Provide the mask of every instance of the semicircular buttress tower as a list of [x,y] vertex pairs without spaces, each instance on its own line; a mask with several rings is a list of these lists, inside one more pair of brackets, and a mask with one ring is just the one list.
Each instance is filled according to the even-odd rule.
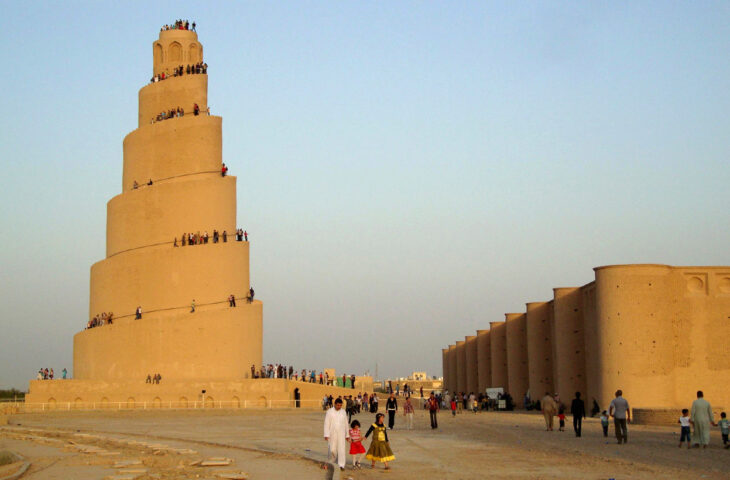
[[[105,311],[114,313],[113,324],[81,331],[74,338],[74,378],[80,380],[120,381],[145,378],[148,374],[160,373],[167,381],[214,381],[250,378],[251,365],[261,366],[262,356],[262,302],[246,300],[249,293],[249,243],[236,238],[236,178],[222,174],[222,118],[207,114],[207,73],[188,73],[188,66],[203,62],[203,50],[195,32],[186,30],[166,30],[153,45],[153,76],[165,73],[166,79],[150,83],[139,91],[139,126],[124,138],[122,192],[107,203],[106,258],[92,265],[90,283],[90,318]],[[180,241],[184,233],[204,235],[207,231],[208,240],[198,244]],[[161,120],[159,113],[179,109],[185,114]],[[236,308],[229,306],[229,295],[236,297]],[[173,71],[181,66],[183,75],[175,76]],[[137,320],[135,312],[139,306],[143,313]]]

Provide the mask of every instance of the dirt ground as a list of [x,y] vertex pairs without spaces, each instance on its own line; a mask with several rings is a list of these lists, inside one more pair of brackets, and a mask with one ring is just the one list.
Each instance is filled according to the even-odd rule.
[[[151,411],[61,412],[12,416],[8,427],[0,427],[0,448],[18,452],[33,463],[23,478],[35,479],[72,478],[80,480],[109,478],[168,479],[219,478],[219,474],[242,474],[251,479],[310,479],[348,478],[362,480],[380,478],[384,475],[405,480],[428,478],[468,479],[489,477],[503,479],[730,479],[730,450],[722,449],[719,431],[714,428],[711,446],[707,450],[677,448],[679,428],[629,425],[629,444],[617,445],[613,437],[604,438],[597,419],[585,420],[583,438],[575,438],[570,424],[564,432],[545,432],[541,415],[522,413],[439,414],[439,429],[431,430],[426,412],[416,412],[415,430],[407,431],[403,415],[397,417],[396,428],[388,434],[396,459],[386,473],[379,464],[372,471],[367,464],[362,470],[347,469],[343,472],[320,469],[327,456],[327,446],[322,437],[323,412],[283,410]],[[195,461],[219,457],[231,459],[230,466],[204,467],[189,465]],[[129,460],[139,462],[126,477],[113,467],[114,463]],[[369,413],[356,416],[365,428],[374,418]],[[102,453],[79,451],[85,446],[100,449]]]

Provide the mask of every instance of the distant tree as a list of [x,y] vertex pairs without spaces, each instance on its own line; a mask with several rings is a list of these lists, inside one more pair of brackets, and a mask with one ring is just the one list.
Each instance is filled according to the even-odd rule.
[[11,389],[0,389],[0,400],[13,400],[17,398],[19,400],[24,400],[25,392],[13,388]]

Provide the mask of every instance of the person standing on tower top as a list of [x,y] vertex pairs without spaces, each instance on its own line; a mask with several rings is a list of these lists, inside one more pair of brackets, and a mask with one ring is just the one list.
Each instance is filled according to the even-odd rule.
[[251,287],[249,291],[248,303],[252,303],[254,299],[254,295],[255,293],[253,288]]
[[244,230],[243,235],[244,235],[244,239],[247,243],[248,241],[248,235],[247,231]]

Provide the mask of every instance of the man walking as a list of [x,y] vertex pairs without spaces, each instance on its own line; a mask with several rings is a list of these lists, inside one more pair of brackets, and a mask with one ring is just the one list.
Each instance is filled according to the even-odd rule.
[[327,410],[324,425],[324,438],[328,443],[329,452],[328,453],[328,462],[331,456],[338,463],[340,470],[344,470],[346,462],[346,441],[349,437],[348,429],[347,416],[345,412],[342,408],[343,402],[341,398],[337,398],[334,403],[334,407]]
[[392,392],[386,402],[386,409],[389,417],[388,422],[388,426],[390,430],[393,430],[395,418],[398,407],[397,400]]
[[432,429],[436,429],[438,427],[437,420],[437,412],[439,411],[439,407],[437,399],[435,397],[433,392],[431,392],[429,397],[427,401],[427,406],[429,411],[431,426]]
[[557,412],[557,405],[555,401],[551,395],[547,391],[545,395],[541,400],[541,407],[544,417],[546,425],[546,431],[553,431],[553,425],[554,417]]
[[609,415],[614,418],[615,433],[618,444],[627,444],[627,422],[631,422],[630,415],[630,409],[628,401],[622,397],[622,390],[616,390],[615,397],[611,402],[609,408]]
[[691,410],[691,421],[694,426],[693,444],[699,446],[706,448],[710,440],[710,425],[716,426],[714,419],[714,415],[710,403],[704,399],[703,391],[698,391],[696,400],[692,403]]
[[581,393],[576,391],[575,396],[572,402],[571,407],[571,413],[573,417],[573,424],[576,437],[581,437],[582,425],[582,420],[586,415],[585,410],[585,406],[584,402],[581,398]]

